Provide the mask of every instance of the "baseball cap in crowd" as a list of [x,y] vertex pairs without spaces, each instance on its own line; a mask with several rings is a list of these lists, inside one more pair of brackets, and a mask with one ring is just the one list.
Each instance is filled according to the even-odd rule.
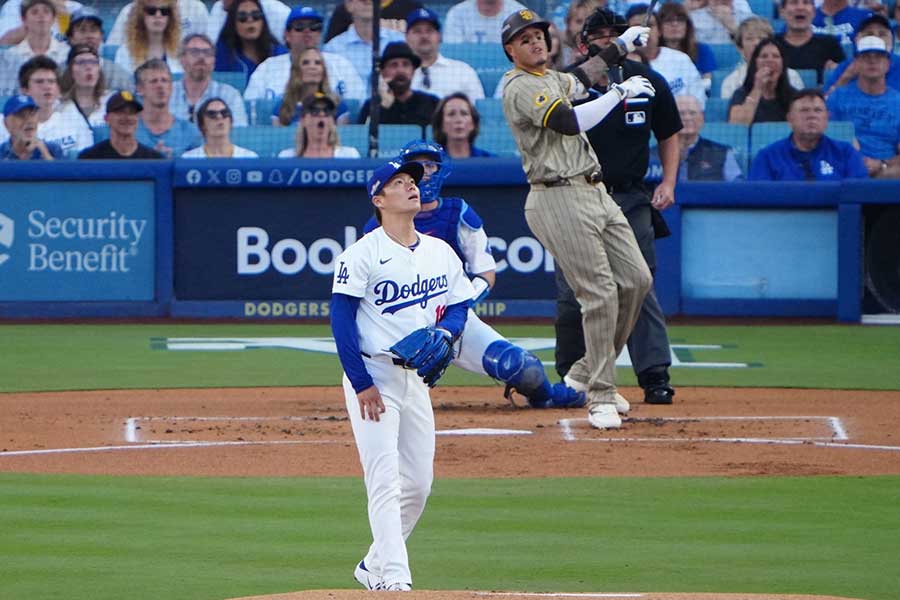
[[325,108],[330,114],[334,114],[337,106],[333,98],[326,94],[317,91],[315,94],[308,95],[301,100],[300,113],[301,117],[304,113],[317,108]]
[[76,44],[70,48],[67,59],[67,65],[71,65],[76,57],[82,54],[91,54],[96,57],[99,58],[97,51],[91,46],[87,44]]
[[372,176],[369,180],[367,186],[370,199],[380,193],[386,183],[398,173],[406,173],[412,176],[417,185],[424,175],[424,166],[418,162],[402,162],[398,160],[392,160],[374,171]]
[[48,7],[51,11],[53,15],[57,15],[57,9],[55,5],[52,0],[23,0],[20,7],[20,14],[24,17],[27,12],[34,6],[38,4],[42,4]]
[[296,20],[300,20],[302,19],[315,21],[322,23],[324,20],[321,14],[311,7],[301,6],[292,8],[286,20],[285,25],[286,30]]
[[419,22],[428,22],[432,24],[439,33],[441,29],[440,22],[437,13],[427,8],[422,7],[414,10],[406,16],[407,30],[415,24]]
[[402,41],[398,41],[387,44],[381,56],[381,65],[383,66],[390,60],[398,58],[408,58],[412,63],[414,68],[418,68],[421,64],[421,59],[414,53],[409,45]]
[[856,48],[856,54],[860,55],[864,53],[881,53],[887,55],[889,55],[885,42],[880,38],[873,36],[865,36],[857,41]]
[[103,25],[103,21],[98,11],[92,7],[84,6],[72,14],[66,33],[67,38],[71,36],[75,25],[80,22],[86,20],[93,20],[101,29]]
[[126,107],[131,106],[135,108],[139,112],[143,110],[143,106],[130,91],[124,90],[115,93],[107,100],[106,107],[106,112],[116,112]]
[[861,31],[869,25],[873,23],[877,23],[883,26],[890,31],[893,31],[890,21],[884,16],[878,13],[872,13],[860,22],[859,26],[856,29],[856,31]]
[[4,117],[16,114],[23,110],[31,108],[36,109],[38,108],[31,96],[21,95],[11,96],[5,103],[3,113]]
[[650,8],[650,4],[640,3],[638,4],[634,4],[630,6],[625,15],[625,19],[626,21],[630,20],[633,16],[646,14]]

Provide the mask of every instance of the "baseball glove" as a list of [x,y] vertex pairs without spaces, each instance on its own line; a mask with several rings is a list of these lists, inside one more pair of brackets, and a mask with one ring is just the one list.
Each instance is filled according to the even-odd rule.
[[394,344],[390,350],[403,361],[403,367],[409,369],[415,369],[417,373],[429,387],[434,387],[447,368],[454,357],[453,340],[450,334],[445,330],[433,327],[429,327],[416,330]]

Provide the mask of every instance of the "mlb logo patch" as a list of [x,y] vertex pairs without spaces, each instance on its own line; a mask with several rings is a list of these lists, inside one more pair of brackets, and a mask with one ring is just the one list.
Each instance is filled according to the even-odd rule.
[[646,115],[645,111],[640,110],[638,111],[629,111],[625,113],[625,121],[627,125],[634,126],[642,125],[646,123]]

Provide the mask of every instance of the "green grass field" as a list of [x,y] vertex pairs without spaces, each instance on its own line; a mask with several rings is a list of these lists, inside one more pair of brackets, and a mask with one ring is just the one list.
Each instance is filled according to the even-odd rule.
[[[409,545],[416,586],[421,589],[500,589],[542,592],[659,591],[821,594],[880,600],[900,600],[900,477],[619,478],[437,480],[429,507]],[[148,478],[0,473],[0,600],[82,599],[201,600],[319,588],[355,588],[351,570],[369,541],[363,485],[359,478]],[[341,371],[333,355],[280,348],[217,352],[162,350],[163,340],[173,337],[236,338],[329,336],[325,325],[1,325],[0,391],[227,386],[335,385]],[[675,350],[682,361],[752,363],[745,369],[674,368],[673,376],[678,385],[765,386],[900,390],[900,329],[841,326],[777,327],[684,327],[671,327],[672,344],[725,346],[714,350]],[[551,327],[500,327],[508,337],[552,337]],[[444,385],[490,382],[458,372],[449,373]],[[627,369],[618,369],[623,384],[634,382]],[[16,424],[3,421],[0,436]]]

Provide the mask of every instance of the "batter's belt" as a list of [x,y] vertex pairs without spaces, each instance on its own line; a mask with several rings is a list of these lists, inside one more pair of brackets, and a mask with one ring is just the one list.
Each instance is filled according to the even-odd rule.
[[599,170],[589,174],[585,174],[581,176],[577,176],[572,178],[560,178],[535,182],[531,183],[531,186],[536,189],[547,189],[557,187],[569,186],[579,184],[583,181],[589,185],[595,185],[602,182],[602,174]]

